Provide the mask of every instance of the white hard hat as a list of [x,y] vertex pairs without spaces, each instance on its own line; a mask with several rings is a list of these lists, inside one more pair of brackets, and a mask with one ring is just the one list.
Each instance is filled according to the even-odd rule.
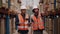
[[37,8],[39,7],[35,5],[34,4],[33,9]]
[[25,6],[21,6],[20,10],[21,9],[27,9],[27,7]]

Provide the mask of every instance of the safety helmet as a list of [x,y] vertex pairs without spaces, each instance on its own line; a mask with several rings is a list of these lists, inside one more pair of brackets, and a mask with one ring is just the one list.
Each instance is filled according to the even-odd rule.
[[25,6],[21,6],[20,10],[21,9],[27,9],[27,7]]
[[34,4],[33,9],[38,8],[38,7],[39,6],[35,5]]
[[34,11],[36,7],[39,11],[39,9],[37,5],[34,5],[32,9],[33,9],[32,12],[34,13],[36,11]]

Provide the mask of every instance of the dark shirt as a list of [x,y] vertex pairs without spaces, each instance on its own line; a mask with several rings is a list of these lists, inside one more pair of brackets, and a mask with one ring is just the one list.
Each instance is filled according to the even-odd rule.
[[[35,22],[34,21],[31,17],[31,22]],[[39,17],[35,15],[34,15],[37,19]]]
[[18,15],[14,16],[16,17],[15,22],[16,25],[19,25],[19,22]]
[[[15,25],[16,23],[16,28],[17,30],[17,26],[19,25],[19,22],[18,15],[16,15],[16,19],[14,20],[16,20]],[[23,32],[27,33],[29,31],[27,30],[18,30],[19,33],[25,33]],[[30,22],[30,18],[29,16],[28,23],[29,24]],[[22,17],[25,18],[25,16]],[[29,26],[30,25],[28,25],[28,26]]]
[[[16,17],[15,21],[16,19],[15,24],[18,25],[19,25],[19,22],[18,15],[16,15]],[[30,18],[29,16],[28,23],[30,23]],[[22,17],[25,18],[25,16]]]

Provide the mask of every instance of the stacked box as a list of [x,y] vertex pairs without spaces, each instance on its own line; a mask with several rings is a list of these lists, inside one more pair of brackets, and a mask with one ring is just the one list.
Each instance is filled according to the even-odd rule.
[[49,30],[52,30],[53,28],[53,24],[52,19],[49,19]]
[[15,18],[10,18],[10,34],[14,34],[16,32],[15,25]]
[[49,29],[48,33],[51,34],[53,34],[53,21],[50,17],[49,20],[49,25],[48,29]]
[[2,5],[2,0],[0,0],[0,9]]
[[6,0],[2,0],[2,6],[6,8],[8,8],[8,1]]
[[58,34],[58,18],[55,17],[53,20],[53,34]]
[[56,8],[60,8],[58,6],[58,0],[56,0]]
[[58,23],[58,34],[60,34],[60,18],[59,16]]
[[41,13],[44,13],[44,10],[43,7],[44,9],[43,5],[44,7],[43,3],[40,3],[40,7],[39,8]]
[[49,28],[48,19],[47,17],[45,20],[46,25],[45,23],[46,26],[45,26],[47,33],[48,31],[48,26]]
[[48,34],[53,34],[53,31],[49,31]]
[[54,9],[54,0],[50,0],[50,1],[49,5],[50,3],[49,7],[51,10]]
[[10,24],[9,22],[10,27],[9,25],[10,29],[10,34],[12,34],[13,30],[12,32],[12,21],[13,20],[9,19]]
[[16,30],[15,27],[15,18],[12,18],[12,30],[14,34]]
[[5,21],[3,17],[1,20],[1,34],[5,34]]
[[[19,1],[17,0],[11,0],[11,6],[10,7],[12,11],[13,9],[12,13],[16,13],[20,13],[20,8],[21,4],[17,2]],[[16,7],[16,5],[17,5],[17,6]],[[18,12],[16,12],[16,11],[17,11]]]
[[1,32],[1,18],[0,20],[0,34]]
[[57,0],[56,4],[57,2],[57,8],[60,8],[60,0]]
[[46,26],[45,27],[46,29],[44,30],[46,30],[48,34],[53,34],[53,20],[51,18],[47,17],[45,20]]

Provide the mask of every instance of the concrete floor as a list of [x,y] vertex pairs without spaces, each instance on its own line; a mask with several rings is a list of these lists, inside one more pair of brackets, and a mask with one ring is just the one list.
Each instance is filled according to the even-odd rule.
[[[29,27],[29,31],[28,34],[32,34],[33,32],[31,29],[31,27]],[[48,34],[44,29],[43,34]],[[16,29],[15,33],[12,34],[19,34]]]
[[[48,34],[44,29],[43,34]],[[16,31],[16,32],[12,34],[20,34]],[[30,32],[27,34],[32,34]]]
[[44,29],[43,34],[48,34]]

